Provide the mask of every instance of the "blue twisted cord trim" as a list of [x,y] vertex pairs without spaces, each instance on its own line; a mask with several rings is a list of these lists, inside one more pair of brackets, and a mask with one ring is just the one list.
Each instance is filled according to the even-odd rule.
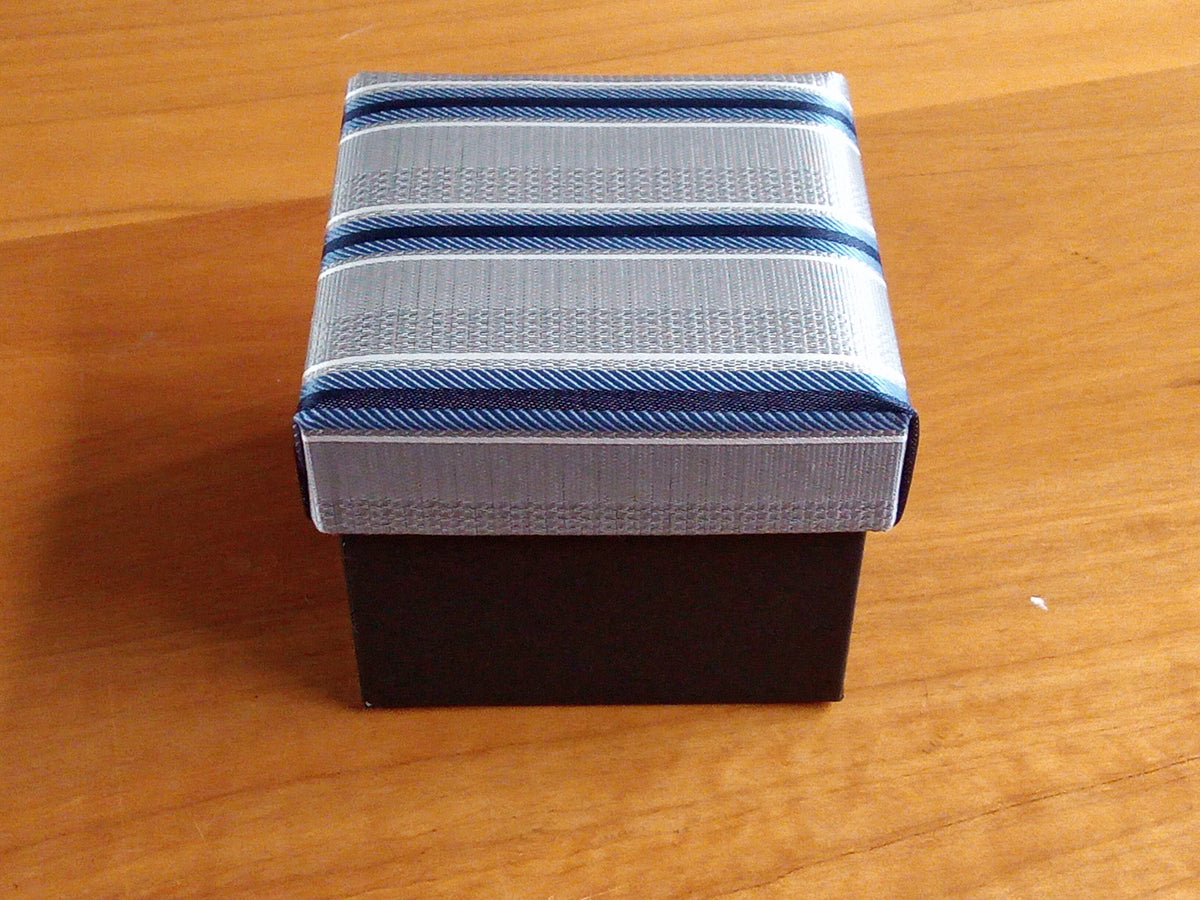
[[779,430],[783,422],[792,430],[840,430],[870,427],[876,413],[907,417],[912,413],[904,389],[883,379],[856,372],[819,370],[760,371],[531,369],[386,369],[352,369],[318,376],[305,383],[296,421],[306,427],[343,428],[447,427],[448,421],[472,428],[530,429],[591,427],[607,430],[642,422],[635,430],[711,430]]
[[793,250],[826,252],[856,259],[880,271],[880,257],[874,234],[831,216],[809,213],[746,211],[684,211],[566,212],[467,212],[369,216],[336,225],[327,232],[323,261],[325,266],[372,253],[403,251],[499,250],[506,251],[666,250]]
[[631,99],[665,102],[714,99],[723,103],[734,101],[750,103],[757,101],[802,101],[822,106],[847,118],[853,116],[848,102],[833,95],[814,90],[806,85],[790,82],[756,83],[739,80],[702,83],[687,81],[650,83],[644,82],[575,82],[548,81],[519,83],[509,81],[436,83],[424,80],[369,87],[349,99],[345,108],[350,114],[380,102],[415,100],[434,101],[442,98],[477,100],[492,98],[565,99],[599,99],[615,102]]
[[523,86],[502,84],[484,86],[391,88],[362,94],[347,102],[343,120],[343,135],[390,121],[441,119],[456,120],[522,119],[527,120],[668,120],[796,121],[833,126],[855,141],[857,137],[850,108],[823,95],[792,88],[689,86],[640,87],[636,85],[553,85]]
[[679,237],[669,236],[602,238],[449,238],[404,240],[386,238],[368,241],[327,253],[323,260],[324,267],[368,255],[405,251],[414,252],[494,251],[555,252],[628,251],[664,252],[675,251],[781,251],[823,253],[856,260],[880,273],[881,265],[874,255],[835,241],[818,239],[802,235],[758,237]]
[[325,373],[306,380],[301,391],[301,406],[308,405],[308,398],[323,392],[340,390],[547,391],[732,392],[854,392],[875,395],[894,404],[907,405],[907,392],[903,387],[883,378],[853,371],[810,369],[772,370],[671,369],[501,368],[382,368],[355,368]]
[[369,110],[343,124],[343,137],[376,125],[402,121],[524,120],[535,122],[549,119],[571,121],[612,121],[620,123],[635,121],[683,121],[792,122],[832,126],[853,140],[857,140],[855,128],[840,117],[824,110],[811,108],[663,107],[634,108],[620,107],[556,107],[548,112],[545,108],[528,106],[488,107],[439,106],[424,108],[388,108]]
[[652,432],[682,433],[695,432],[752,434],[773,433],[838,433],[842,434],[901,433],[908,425],[912,413],[902,412],[799,411],[789,412],[616,410],[465,409],[300,409],[294,421],[303,431],[320,430],[415,431],[466,431],[496,433],[579,432],[594,434]]
[[334,249],[365,231],[386,228],[404,229],[418,235],[440,236],[445,231],[482,236],[499,236],[523,233],[554,235],[561,230],[599,236],[619,236],[635,229],[652,229],[670,234],[687,233],[690,228],[698,234],[716,233],[718,229],[743,229],[771,234],[786,234],[788,230],[805,228],[826,231],[837,238],[856,241],[875,249],[875,236],[871,231],[824,212],[776,210],[698,209],[639,210],[635,208],[595,210],[461,210],[445,212],[407,212],[365,216],[344,222],[329,229],[326,236],[326,249]]

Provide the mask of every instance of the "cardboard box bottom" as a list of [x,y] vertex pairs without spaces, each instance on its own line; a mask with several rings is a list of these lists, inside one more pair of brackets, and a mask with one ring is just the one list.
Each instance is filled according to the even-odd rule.
[[343,535],[342,544],[363,702],[369,706],[699,703],[787,703],[840,700],[865,534],[857,533],[687,536],[501,536]]

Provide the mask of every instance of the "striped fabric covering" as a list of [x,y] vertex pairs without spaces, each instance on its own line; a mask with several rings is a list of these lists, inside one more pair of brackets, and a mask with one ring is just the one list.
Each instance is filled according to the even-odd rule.
[[889,529],[901,513],[916,443],[916,418],[908,401],[844,81],[836,74],[736,77],[464,77],[364,73],[350,81],[333,196],[295,433],[308,508],[318,529],[338,533],[527,534],[665,534],[852,531]]

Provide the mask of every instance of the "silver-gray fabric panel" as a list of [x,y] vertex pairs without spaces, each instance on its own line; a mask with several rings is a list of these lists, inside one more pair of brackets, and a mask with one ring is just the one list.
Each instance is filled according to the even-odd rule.
[[904,436],[821,441],[657,440],[525,441],[359,437],[311,435],[304,437],[314,519],[319,529],[333,533],[378,533],[391,531],[439,534],[685,534],[747,532],[803,532],[883,530],[895,523],[898,474],[904,453]]
[[307,364],[308,368],[366,356],[481,353],[680,354],[812,354],[811,367],[854,368],[902,383],[901,366],[884,283],[867,268],[845,260],[808,257],[702,255],[678,258],[634,254],[606,256],[385,257],[332,270],[320,279]]
[[869,228],[870,214],[858,151],[851,140],[834,129],[797,123],[739,124],[734,127],[620,123],[602,124],[485,123],[466,128],[462,123],[427,123],[381,126],[352,134],[342,141],[331,211],[334,220],[360,211],[395,205],[560,203],[565,204],[803,204],[833,209]]

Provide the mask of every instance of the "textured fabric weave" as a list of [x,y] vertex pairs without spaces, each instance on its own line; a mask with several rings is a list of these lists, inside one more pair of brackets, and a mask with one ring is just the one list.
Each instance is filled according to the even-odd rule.
[[335,184],[295,434],[308,508],[319,529],[337,533],[527,534],[641,534],[856,531],[889,528],[902,510],[916,439],[916,418],[908,402],[844,81],[836,74],[727,77],[471,77],[363,73],[349,86]]

